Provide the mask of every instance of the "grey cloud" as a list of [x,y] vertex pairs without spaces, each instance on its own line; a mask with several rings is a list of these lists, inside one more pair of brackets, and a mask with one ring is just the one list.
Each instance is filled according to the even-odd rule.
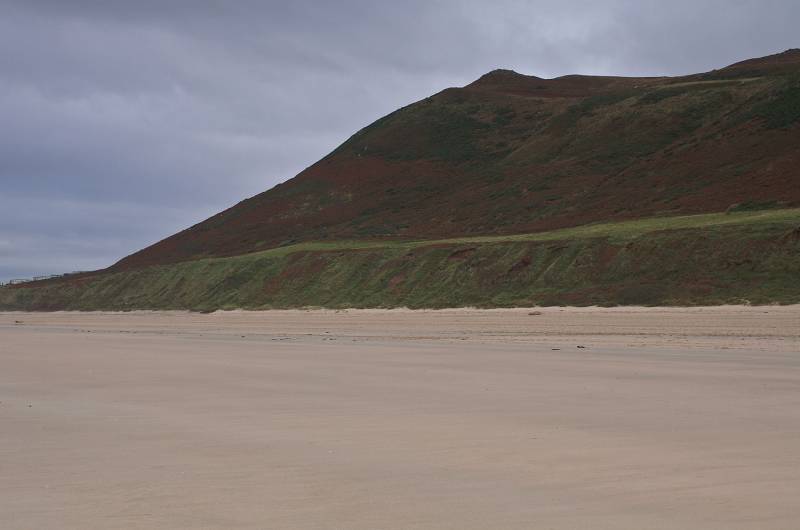
[[499,66],[546,77],[575,73],[637,75],[678,74],[711,69],[745,58],[769,54],[798,45],[795,38],[800,5],[793,1],[722,0],[657,2],[653,1],[435,1],[381,2],[355,1],[188,1],[28,0],[0,2],[0,185],[0,279],[79,268],[98,268],[298,173],[367,123],[397,108],[449,86],[462,85]]

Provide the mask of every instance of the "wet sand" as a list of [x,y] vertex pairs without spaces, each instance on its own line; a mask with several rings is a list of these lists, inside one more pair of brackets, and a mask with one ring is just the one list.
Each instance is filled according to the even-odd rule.
[[571,309],[407,311],[318,311],[230,312],[205,315],[181,313],[0,313],[0,527],[4,529],[468,529],[797,529],[800,512],[800,306],[679,309]]

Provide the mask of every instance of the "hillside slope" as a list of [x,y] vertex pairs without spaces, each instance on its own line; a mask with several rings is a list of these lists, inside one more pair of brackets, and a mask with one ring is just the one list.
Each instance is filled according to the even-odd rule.
[[619,304],[680,305],[800,303],[800,209],[647,219],[512,236],[483,236],[434,241],[351,241],[304,243],[229,258],[211,258],[86,276],[65,281],[44,281],[33,287],[0,287],[0,310],[92,310],[185,309],[206,311],[239,308],[260,309],[316,306],[337,308],[356,307],[414,307],[572,305],[614,305]]
[[356,133],[335,151],[290,180],[126,258],[111,268],[116,271],[208,257],[231,256],[304,241],[351,239],[405,240],[442,238],[467,235],[527,233],[604,221],[723,211],[737,203],[744,208],[800,206],[800,49],[751,60],[707,73],[675,78],[632,78],[576,76],[542,79],[505,70],[492,71],[466,87],[449,89],[394,112]]

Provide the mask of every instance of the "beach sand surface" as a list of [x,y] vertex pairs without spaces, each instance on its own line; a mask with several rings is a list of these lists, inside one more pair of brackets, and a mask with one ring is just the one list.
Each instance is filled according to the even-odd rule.
[[0,528],[5,530],[54,529],[637,529],[787,529],[800,527],[800,306],[730,307],[706,308],[556,308],[424,311],[388,310],[224,312],[201,314],[174,312],[88,313],[0,313]]

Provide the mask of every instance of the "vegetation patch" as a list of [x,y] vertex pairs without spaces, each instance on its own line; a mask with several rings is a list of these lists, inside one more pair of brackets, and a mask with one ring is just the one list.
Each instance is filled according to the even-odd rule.
[[786,128],[800,121],[800,77],[794,77],[779,91],[769,100],[757,106],[754,113],[765,120],[765,125],[771,129]]
[[643,105],[652,105],[657,104],[664,100],[685,94],[687,89],[683,87],[670,87],[656,90],[647,93],[638,99],[638,104]]
[[591,115],[598,110],[603,107],[611,106],[626,100],[633,96],[635,92],[624,91],[587,97],[580,102],[572,106],[560,116],[554,120],[555,127],[575,127],[580,119]]
[[773,210],[781,207],[780,202],[772,200],[774,201],[747,201],[743,203],[735,204],[727,209],[726,213],[747,212],[766,210]]

